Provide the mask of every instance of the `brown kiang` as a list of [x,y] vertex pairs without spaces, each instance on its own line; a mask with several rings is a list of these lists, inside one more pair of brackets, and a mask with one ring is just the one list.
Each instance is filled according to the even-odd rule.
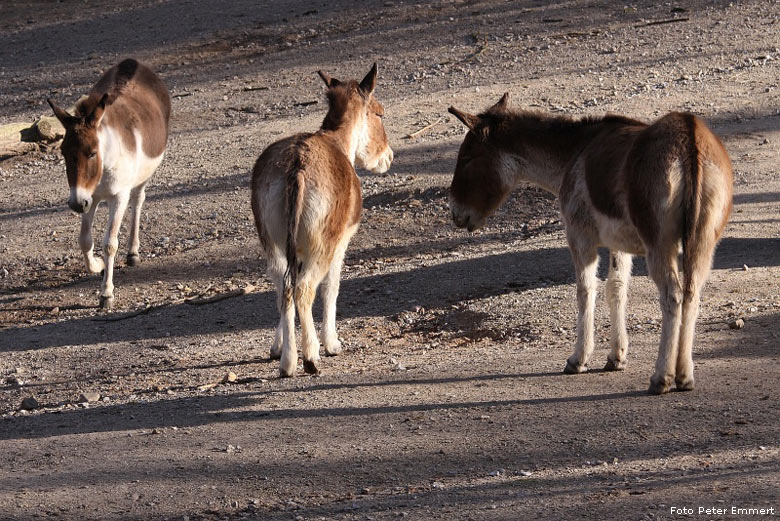
[[[148,180],[162,160],[166,146],[171,107],[168,91],[160,79],[149,69],[133,59],[126,59],[104,73],[85,98],[76,104],[76,115],[69,114],[50,99],[48,101],[66,131],[61,147],[70,189],[69,208],[83,216],[79,242],[89,273],[103,273],[100,295],[100,307],[110,307],[114,299],[113,273],[114,259],[118,246],[118,235],[124,213],[129,205],[133,208],[127,263],[132,266],[139,263],[139,232],[141,208],[145,199],[145,187]],[[109,218],[103,246],[104,259],[94,257],[91,227],[95,211],[100,201],[106,201],[109,207]]]
[[[633,254],[646,256],[649,275],[658,287],[663,318],[659,353],[649,390],[653,394],[666,393],[674,382],[678,390],[690,390],[694,387],[692,345],[701,291],[711,268],[714,250],[728,220],[732,205],[733,177],[731,163],[722,143],[695,115],[672,112],[651,124],[620,116],[577,119],[509,109],[507,93],[496,104],[478,116],[452,108],[448,110],[470,129],[461,146],[451,188],[450,202],[454,223],[471,231],[480,227],[521,181],[534,183],[559,197],[561,211],[576,272],[578,309],[577,342],[563,372],[574,373],[585,371],[594,346],[594,315],[599,245],[610,249],[607,295],[612,325],[607,370],[624,369],[628,344],[625,321],[625,307]],[[682,246],[682,277],[677,260]]]
[[390,167],[393,157],[382,122],[383,107],[372,95],[376,85],[377,68],[376,63],[362,81],[339,81],[321,71],[317,72],[326,84],[329,109],[318,132],[297,134],[271,144],[256,161],[252,177],[252,207],[261,245],[268,260],[268,273],[276,286],[281,318],[270,353],[272,358],[280,358],[280,376],[292,376],[296,373],[297,361],[294,322],[296,307],[301,324],[303,368],[308,373],[319,373],[319,343],[315,333],[311,307],[318,287],[322,281],[323,317],[321,336],[326,353],[336,356],[342,349],[335,327],[336,302],[342,261],[349,241],[358,228],[362,206],[360,183],[354,165],[382,174]]

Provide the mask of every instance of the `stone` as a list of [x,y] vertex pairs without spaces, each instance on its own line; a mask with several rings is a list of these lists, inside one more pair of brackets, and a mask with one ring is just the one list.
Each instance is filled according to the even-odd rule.
[[98,392],[85,392],[80,395],[78,399],[78,403],[90,403],[99,401],[101,397]]
[[728,323],[730,329],[739,330],[739,329],[743,329],[745,324],[743,319],[739,318]]
[[222,383],[235,383],[238,379],[237,375],[234,372],[230,371],[222,378]]
[[21,410],[29,411],[36,409],[40,406],[36,398],[30,396],[24,398],[21,403]]

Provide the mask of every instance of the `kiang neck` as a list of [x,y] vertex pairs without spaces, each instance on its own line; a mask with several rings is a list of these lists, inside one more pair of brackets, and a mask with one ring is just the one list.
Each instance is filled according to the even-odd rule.
[[516,182],[527,181],[557,196],[567,167],[581,151],[590,138],[590,134],[580,122],[563,118],[547,117],[536,115],[515,114],[510,116],[497,130],[494,140],[498,148],[516,163]]

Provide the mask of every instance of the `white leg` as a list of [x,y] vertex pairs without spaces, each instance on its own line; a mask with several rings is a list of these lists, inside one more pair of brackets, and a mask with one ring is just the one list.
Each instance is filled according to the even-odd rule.
[[284,325],[283,324],[284,319],[283,312],[284,291],[283,284],[283,275],[275,273],[270,276],[275,284],[277,295],[277,309],[280,314],[280,320],[276,328],[275,333],[274,340],[270,349],[270,359],[280,359],[282,354]]
[[340,354],[342,351],[342,346],[337,334],[336,325],[336,318],[337,300],[340,284],[340,277],[345,251],[339,251],[335,256],[321,287],[321,294],[323,302],[323,319],[321,333],[321,340],[327,354],[333,356]]
[[685,276],[692,278],[692,293],[683,295],[682,312],[682,322],[680,331],[679,348],[676,367],[675,383],[677,390],[684,391],[693,390],[694,386],[692,347],[695,330],[695,326],[699,311],[701,290],[709,273],[713,246],[704,254],[699,256],[694,264],[692,273]]
[[270,352],[271,358],[280,358],[280,377],[291,377],[296,375],[298,361],[295,331],[295,317],[294,288],[285,289],[284,274],[286,267],[286,261],[281,251],[272,250],[266,250],[266,256],[268,260],[268,272],[277,289],[277,304],[280,314],[280,320],[275,333],[275,339]]
[[312,314],[312,306],[316,294],[316,290],[319,280],[315,281],[309,276],[304,276],[299,280],[295,290],[295,302],[301,326],[301,348],[303,361],[304,371],[310,374],[319,374],[318,363],[320,359],[319,350],[320,345],[317,337]]
[[675,377],[678,353],[678,344],[680,336],[682,289],[678,272],[677,254],[676,250],[658,256],[648,252],[647,258],[648,270],[659,290],[662,315],[662,326],[660,346],[654,374],[651,380],[649,390],[650,394],[662,394],[668,391]]
[[628,338],[626,329],[625,312],[629,279],[631,275],[632,261],[632,255],[623,252],[615,251],[610,253],[610,263],[606,287],[606,296],[609,306],[611,326],[610,342],[611,348],[605,370],[624,370],[626,363],[626,357],[628,345]]
[[121,194],[114,200],[109,202],[109,217],[103,247],[105,264],[105,268],[102,286],[100,296],[100,303],[102,308],[109,308],[112,306],[114,297],[113,292],[114,287],[113,282],[113,272],[115,257],[118,247],[118,235],[124,213],[128,204],[128,198],[127,194]]
[[81,226],[79,238],[79,245],[85,260],[86,267],[89,273],[97,274],[104,270],[104,264],[103,260],[94,256],[93,249],[94,244],[91,231],[94,215],[99,202],[94,201],[88,212],[81,215]]
[[145,185],[141,185],[133,190],[130,197],[130,204],[132,207],[132,216],[129,237],[129,247],[127,259],[127,265],[132,266],[137,266],[140,262],[139,252],[140,240],[139,232],[140,228],[141,211],[145,198]]
[[570,244],[576,274],[577,284],[578,317],[577,324],[577,338],[574,352],[568,359],[564,372],[568,374],[581,373],[587,369],[587,364],[594,348],[594,315],[597,281],[598,254],[595,246],[580,247]]
[[294,289],[290,288],[287,292],[282,286],[281,326],[281,336],[282,343],[280,361],[280,377],[290,377],[295,376],[297,369],[298,356],[295,335],[295,306],[293,296]]
[[689,298],[684,298],[682,306],[682,321],[680,331],[679,348],[676,365],[675,382],[677,390],[682,391],[694,390],[694,385],[692,347],[696,321],[699,313],[700,295],[700,290],[697,286],[694,292]]

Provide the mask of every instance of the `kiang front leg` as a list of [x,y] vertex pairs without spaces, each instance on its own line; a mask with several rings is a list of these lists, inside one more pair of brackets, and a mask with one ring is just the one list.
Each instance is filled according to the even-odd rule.
[[116,253],[118,249],[118,236],[123,216],[128,204],[128,194],[122,194],[115,199],[109,202],[109,217],[103,247],[105,263],[105,268],[100,295],[100,306],[105,309],[109,308],[113,305],[114,297],[113,272]]
[[140,262],[139,250],[140,246],[140,229],[141,211],[145,198],[145,185],[141,185],[132,190],[130,197],[130,204],[132,207],[132,216],[128,241],[129,245],[127,260],[127,266],[137,266]]
[[577,322],[577,336],[574,353],[568,359],[563,373],[570,374],[580,373],[587,370],[587,364],[594,348],[594,315],[597,281],[598,252],[596,246],[588,244],[582,245],[570,239],[570,247],[575,267],[577,288],[578,317]]
[[79,245],[85,260],[86,267],[89,273],[96,274],[104,270],[104,263],[102,259],[94,256],[93,248],[94,246],[92,234],[92,225],[95,212],[98,205],[98,201],[94,201],[91,208],[81,216],[81,226],[79,238]]
[[610,253],[610,263],[606,287],[606,296],[609,306],[611,326],[610,341],[611,349],[605,369],[609,371],[621,370],[625,369],[628,344],[628,338],[626,328],[625,311],[628,287],[632,265],[632,255],[624,252],[614,251]]

